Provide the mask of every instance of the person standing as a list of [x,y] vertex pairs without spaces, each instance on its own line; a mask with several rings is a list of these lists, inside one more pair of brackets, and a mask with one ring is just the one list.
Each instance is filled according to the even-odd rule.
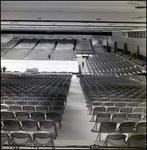
[[5,72],[7,68],[4,66],[3,66],[2,70],[3,68],[3,72]]

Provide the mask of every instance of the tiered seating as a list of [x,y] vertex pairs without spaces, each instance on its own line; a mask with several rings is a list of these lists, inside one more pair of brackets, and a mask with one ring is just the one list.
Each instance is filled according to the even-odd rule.
[[113,54],[113,53],[104,52],[100,52],[95,55],[96,56],[89,57],[87,64],[89,62],[88,68],[90,68],[90,72],[92,71],[93,74],[102,75],[112,75],[116,76],[127,75],[137,74],[142,73],[142,67],[135,64],[127,59],[124,58],[118,55]]
[[[66,109],[67,98],[71,80],[72,75],[42,75],[18,77],[11,76],[6,74],[2,76],[2,81],[1,88],[4,94],[1,98],[3,104],[1,104],[1,125],[2,135],[7,136],[6,134],[8,133],[9,139],[6,143],[13,147],[20,144],[16,142],[14,136],[21,139],[24,136],[21,134],[25,133],[24,137],[30,136],[32,143],[26,143],[30,146],[54,146],[54,141],[58,135],[57,128],[61,129],[61,123],[64,116],[64,109]],[[44,138],[51,138],[46,144],[37,144],[35,137],[40,138],[40,140]],[[24,142],[19,145],[26,145]]]
[[49,54],[51,54],[53,48],[55,43],[55,39],[43,39],[41,40],[40,40],[37,46],[31,51],[27,57],[27,59],[29,59],[33,60],[31,59],[36,60],[47,60],[49,59],[48,55],[49,57]]
[[[146,81],[145,83],[146,77],[140,75],[124,76],[118,77],[110,76],[84,75],[80,77],[80,83],[82,87],[85,98],[87,105],[89,114],[92,116],[90,121],[94,122],[93,128],[90,130],[93,132],[98,132],[96,139],[94,143],[93,148],[110,148],[115,147],[120,148],[124,147],[129,148],[133,147],[134,148],[138,147],[143,148],[145,147],[145,144],[139,144],[145,142],[146,134],[146,119],[145,121],[146,113],[146,105],[145,107],[146,101]],[[105,143],[112,135],[116,137],[112,143],[110,144]],[[130,142],[134,138],[136,138],[136,142]],[[116,140],[120,140],[120,136],[122,139],[120,143]],[[138,125],[142,129],[138,130]]]
[[73,58],[75,58],[74,52],[73,50],[74,42],[73,40],[69,40],[65,39],[67,40],[59,40],[57,45],[54,51],[52,51],[51,55],[51,59],[56,60],[73,60]]
[[79,39],[77,40],[76,49],[76,54],[93,54],[93,51],[91,47],[89,39]]

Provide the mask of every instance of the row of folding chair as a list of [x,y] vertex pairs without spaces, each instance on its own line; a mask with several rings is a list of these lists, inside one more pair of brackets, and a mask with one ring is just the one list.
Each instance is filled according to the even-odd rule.
[[94,111],[93,113],[90,121],[96,121],[94,122],[99,123],[106,120],[113,120],[119,123],[124,121],[127,120],[132,120],[136,122],[138,122],[146,119],[145,116],[146,118],[146,114],[143,114],[139,112],[131,112],[133,113],[126,112],[128,113],[124,112],[120,112],[114,113],[108,112],[104,112],[104,110],[97,110],[99,111]]
[[127,138],[125,134],[118,132],[111,132],[103,139],[105,140],[95,140],[94,144],[89,147],[92,149],[145,149],[146,147],[146,133],[138,133],[132,134]]
[[17,149],[24,147],[23,148],[27,146],[28,147],[32,148],[36,148],[38,149],[40,147],[46,147],[50,148],[55,149],[54,139],[53,138],[51,133],[49,132],[43,132],[45,131],[37,132],[33,132],[29,133],[31,132],[19,131],[15,131],[10,133],[4,132],[1,131],[1,149],[4,149],[10,147],[8,148]]
[[[133,133],[133,134],[140,133],[146,133],[146,121],[138,122],[137,123],[133,121],[127,121],[121,122],[119,125],[117,122],[113,121],[104,121],[99,124],[99,129],[96,124],[91,131],[95,131],[98,132],[96,139],[101,140],[101,134],[106,133],[115,132],[123,133],[127,135],[127,137],[131,136],[129,135]],[[105,135],[107,134],[103,134]]]
[[107,111],[122,112],[127,112],[125,113],[130,112],[141,112],[145,113],[146,111],[146,102],[142,103],[134,103],[136,102],[129,103],[125,104],[127,103],[123,103],[119,102],[121,103],[117,102],[119,103],[108,102],[102,103],[97,101],[93,101],[91,104],[91,106],[87,109],[89,110],[89,114],[93,114],[92,113],[95,107],[105,107],[106,112]]
[[1,104],[1,111],[14,111],[12,112],[21,111],[25,111],[29,112],[40,111],[46,113],[44,112],[49,112],[53,110],[60,110],[62,115],[63,114],[64,114],[65,105],[64,102],[60,101],[55,102],[57,101],[51,102],[53,103],[46,101],[48,102],[40,102],[40,104],[39,105],[34,102],[35,103],[30,103],[33,105],[23,105],[25,104],[19,105],[11,105]]
[[35,112],[31,113],[23,112],[15,112],[17,113],[9,112],[2,112],[1,117],[1,121],[10,120],[14,120],[20,122],[18,121],[27,120],[33,120],[38,122],[44,120],[52,120],[57,123],[59,124],[59,128],[61,128],[61,120],[62,122],[60,114],[57,112],[50,112],[45,114],[41,112]]
[[1,114],[1,120],[10,119],[22,120],[23,119],[33,119],[37,121],[42,120],[49,119],[49,117],[52,117],[52,119],[56,119],[57,118],[59,123],[60,121],[61,123],[62,118],[62,114],[61,109],[53,109],[55,110],[51,110],[50,112],[45,113],[42,111],[41,110],[36,112],[30,112],[30,113],[26,111],[18,111],[14,112],[10,111],[2,111]]

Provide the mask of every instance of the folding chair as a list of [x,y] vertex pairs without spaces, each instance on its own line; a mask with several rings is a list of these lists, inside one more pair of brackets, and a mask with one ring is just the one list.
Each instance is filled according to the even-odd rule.
[[9,110],[13,112],[15,112],[22,111],[22,110],[21,106],[14,105],[10,105],[12,106],[9,106]]
[[53,138],[51,133],[47,132],[49,133],[45,132],[40,132],[36,133],[33,133],[33,136],[34,146],[43,146],[41,147],[45,146],[52,147],[54,149],[55,149],[54,142]]
[[135,133],[146,133],[146,123],[147,122],[144,121],[136,123],[135,129]]
[[49,107],[50,112],[56,112],[60,114],[61,120],[62,118],[62,108],[58,106],[54,106],[56,105]]
[[118,132],[122,133],[126,133],[128,138],[132,132],[133,133],[134,133],[136,122],[130,121],[123,121],[125,122],[121,122],[118,128]]
[[23,112],[15,112],[16,118],[18,121],[22,121],[23,120],[31,118],[30,117],[29,113],[27,112],[21,111]]
[[131,102],[127,104],[127,107],[138,107],[140,103],[138,102]]
[[55,112],[49,112],[47,113],[46,114],[46,119],[53,120],[55,122],[59,123],[59,128],[61,128],[61,118],[59,113]]
[[27,120],[23,120],[21,121],[22,125],[22,130],[25,131],[31,131],[29,132],[35,131],[33,132],[39,131],[39,129],[37,121],[33,120],[29,120],[31,119]]
[[130,134],[132,135],[128,138],[127,143],[128,148],[135,148],[139,149],[143,148],[146,149],[146,133],[137,133],[135,134]]
[[97,107],[102,106],[102,103],[98,101],[93,101],[89,104],[90,106],[89,107],[90,111],[89,114],[92,114],[92,112],[96,106]]
[[133,109],[132,107],[122,107],[121,109],[120,107],[120,112],[123,113],[125,113],[127,115],[130,113],[132,113]]
[[43,120],[45,120],[45,116],[43,112],[32,112],[31,114],[30,112],[31,118],[32,119],[38,121],[36,122]]
[[57,106],[61,107],[62,111],[62,115],[64,112],[65,106],[64,102],[60,101],[53,101],[52,104],[52,106]]
[[96,139],[97,141],[97,139],[100,140],[101,140],[101,135],[102,133],[106,133],[115,132],[117,124],[116,122],[110,121],[104,121],[100,123],[100,125]]
[[15,114],[13,112],[9,111],[2,111],[1,114],[1,120],[14,119],[15,119]]
[[108,148],[108,147],[113,149],[113,148],[117,147],[118,148],[122,148],[126,146],[125,139],[126,141],[126,135],[122,133],[116,132],[112,132],[108,133],[108,134],[105,139],[106,140],[102,140],[98,141],[97,139],[94,143],[96,145],[100,148]]
[[27,103],[30,105],[35,106],[40,104],[39,101],[31,101]]
[[9,132],[1,131],[1,148],[2,150],[4,145],[9,145],[10,143],[10,137],[8,133]]
[[94,118],[96,116],[98,116],[96,115],[102,112],[105,112],[106,110],[106,108],[102,106],[99,106],[98,108],[98,106],[94,108],[91,120],[89,121],[95,121]]
[[138,107],[134,108],[133,112],[142,114],[143,115],[147,114],[146,113],[146,107]]
[[129,120],[131,121],[138,122],[141,120],[142,115],[139,113],[131,113],[127,115],[126,120],[130,121]]
[[1,104],[1,109],[0,107],[2,113],[3,110],[4,111],[9,111],[9,106],[5,104]]
[[8,132],[13,131],[17,131],[21,130],[21,126],[18,120],[9,119],[7,120],[3,120],[4,128],[5,131],[10,131]]
[[34,146],[34,144],[30,134],[28,132],[20,131],[15,132],[17,131],[13,132],[10,134],[10,135],[12,139],[11,138],[11,142],[15,149],[18,148],[20,147],[18,146]]
[[35,112],[35,107],[33,106],[22,106],[23,111],[25,111],[29,113]]
[[6,100],[3,102],[7,105],[15,105],[15,101],[10,100]]
[[111,114],[112,115],[118,112],[119,112],[119,107],[114,106],[111,106],[107,107],[107,108],[106,112]]
[[48,106],[44,106],[43,105],[39,106],[36,106],[36,112],[41,112],[45,114],[48,112]]
[[40,130],[42,131],[46,131],[51,133],[54,139],[56,139],[57,135],[58,137],[56,125],[54,121],[52,120],[42,120],[44,121],[39,121],[40,126]]
[[123,113],[118,112],[120,113],[116,113],[112,115],[112,121],[114,121],[118,123],[120,123],[126,120],[126,115],[127,114]]
[[97,114],[94,126],[92,130],[92,131],[96,129],[97,129],[97,125],[98,123],[102,123],[104,121],[110,121],[110,117],[111,115],[110,114],[105,112],[100,112],[102,113]]

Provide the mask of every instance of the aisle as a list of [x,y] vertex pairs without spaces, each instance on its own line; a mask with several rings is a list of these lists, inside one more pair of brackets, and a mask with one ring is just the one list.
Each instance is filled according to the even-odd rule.
[[55,141],[55,145],[78,145],[89,145],[93,144],[95,139],[96,139],[97,133],[90,132],[94,124],[94,122],[89,122],[91,118],[91,115],[88,115],[87,109],[84,96],[82,92],[81,85],[80,87],[79,79],[74,76],[72,78],[71,86],[69,91],[69,95],[67,100],[67,104],[65,109],[65,113],[63,114],[62,127],[61,129],[58,129],[58,136],[56,140]]

